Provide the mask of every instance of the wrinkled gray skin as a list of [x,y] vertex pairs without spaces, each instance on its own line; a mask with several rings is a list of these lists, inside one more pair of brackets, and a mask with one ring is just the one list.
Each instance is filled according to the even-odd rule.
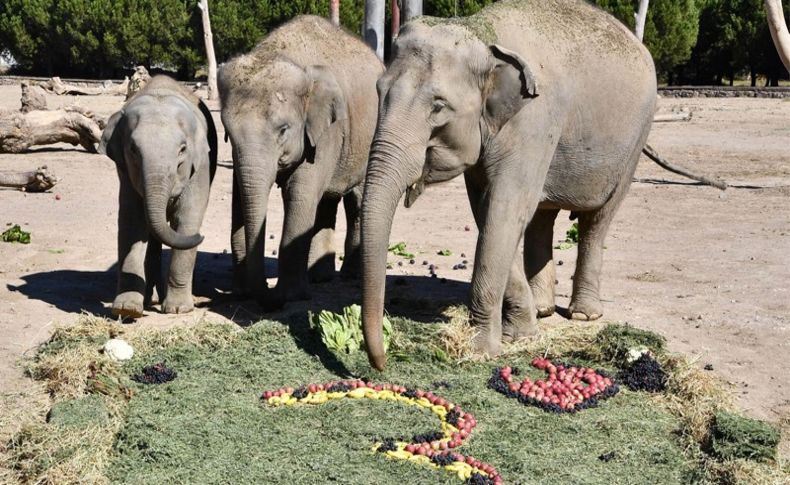
[[[359,207],[368,153],[376,122],[376,81],[384,69],[372,51],[359,40],[320,17],[301,16],[270,33],[251,53],[232,59],[219,71],[219,88],[222,104],[222,120],[232,144],[234,165],[234,206],[241,209],[233,222],[232,245],[234,260],[234,292],[253,296],[267,309],[277,308],[287,301],[309,298],[308,281],[329,281],[335,274],[334,230],[338,203],[343,199],[348,225],[341,275],[353,277],[359,272]],[[284,225],[279,251],[279,278],[275,290],[268,290],[264,272],[265,224],[269,194],[275,180],[281,188],[284,202]]]
[[[99,150],[115,161],[120,183],[118,227],[118,278],[117,295],[112,305],[112,313],[117,316],[136,318],[142,316],[144,307],[150,303],[155,285],[165,313],[184,313],[193,310],[192,279],[198,245],[203,238],[199,233],[209,197],[210,184],[216,170],[217,136],[210,112],[203,102],[166,76],[157,76],[110,118],[101,138]],[[165,294],[161,282],[161,243],[173,247]]]
[[[471,18],[446,20],[422,17],[406,25],[397,39],[393,61],[378,84],[380,110],[367,173],[362,210],[363,325],[371,364],[381,370],[386,362],[381,341],[387,246],[395,207],[405,191],[407,208],[426,186],[464,174],[471,206],[479,231],[470,300],[471,321],[478,331],[474,344],[477,351],[497,355],[503,340],[537,333],[536,316],[554,312],[555,272],[552,256],[553,223],[560,208],[579,214],[580,238],[570,311],[575,319],[592,320],[602,316],[599,284],[604,236],[628,188],[651,125],[656,99],[656,79],[652,59],[641,43],[614,18],[580,0],[506,0],[493,4]],[[525,241],[524,260],[517,258],[521,238]]]

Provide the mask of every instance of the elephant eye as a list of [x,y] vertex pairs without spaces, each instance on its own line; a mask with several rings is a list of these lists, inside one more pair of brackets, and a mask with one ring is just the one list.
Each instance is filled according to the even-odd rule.
[[287,124],[284,124],[279,127],[278,132],[279,136],[282,137],[290,128],[291,127]]
[[447,103],[445,100],[441,99],[435,99],[432,105],[432,113],[438,113],[440,112],[447,107]]
[[180,156],[184,154],[185,154],[186,150],[186,144],[182,144],[179,149],[178,154]]

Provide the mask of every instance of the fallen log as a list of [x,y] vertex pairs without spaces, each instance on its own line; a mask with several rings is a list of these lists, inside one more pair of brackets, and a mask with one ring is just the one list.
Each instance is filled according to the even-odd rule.
[[38,86],[54,94],[59,95],[126,95],[128,90],[129,80],[127,76],[121,84],[116,85],[107,80],[101,87],[89,87],[72,85],[64,83],[59,77],[53,77],[46,81],[38,83]]
[[26,81],[21,81],[21,88],[22,93],[21,100],[21,106],[20,111],[24,113],[37,110],[47,110],[47,103],[44,90],[39,85],[30,85],[30,83]]
[[697,181],[706,185],[712,186],[721,190],[726,190],[728,184],[723,181],[713,179],[706,176],[694,173],[685,168],[679,167],[667,161],[660,156],[655,149],[648,144],[647,143],[643,149],[644,154],[658,165],[667,170],[680,175]]
[[686,121],[690,121],[693,115],[690,111],[688,112],[671,113],[661,114],[656,114],[654,117],[653,122],[665,122]]
[[58,183],[59,178],[52,173],[48,171],[46,164],[34,171],[20,172],[0,172],[0,187],[10,187],[19,189],[28,192],[43,192],[51,189]]
[[27,151],[34,146],[47,145],[57,143],[68,143],[72,145],[80,145],[90,152],[95,153],[96,149],[95,145],[100,141],[103,123],[96,120],[91,112],[78,107],[71,107],[58,110],[48,111],[32,111],[27,113],[6,111],[0,113],[0,153],[21,153]]

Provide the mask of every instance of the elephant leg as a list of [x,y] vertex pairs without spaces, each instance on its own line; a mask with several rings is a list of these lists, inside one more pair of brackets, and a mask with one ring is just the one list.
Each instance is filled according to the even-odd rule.
[[145,269],[145,257],[148,238],[148,230],[145,218],[142,198],[133,189],[127,175],[120,173],[120,181],[118,227],[118,269],[117,292],[111,308],[113,315],[125,318],[138,318],[143,316],[144,298],[146,290]]
[[[511,266],[503,299],[502,312],[502,336],[504,341],[514,341],[524,337],[538,334],[537,320],[533,308],[532,297],[520,258],[514,258]],[[467,175],[465,179],[469,201],[478,229],[482,229],[481,208],[481,190],[475,183],[473,178]]]
[[355,279],[359,277],[361,269],[360,248],[361,241],[360,224],[360,216],[363,188],[362,183],[343,197],[344,211],[345,209],[347,230],[344,247],[344,258],[341,270],[341,278],[346,279]]
[[[168,274],[168,284],[166,296],[162,304],[162,312],[167,313],[188,313],[194,309],[194,303],[192,295],[192,287],[194,270],[198,247],[184,250],[173,249]],[[173,228],[180,233],[190,234],[199,233],[207,204],[208,188],[190,186],[181,194],[172,222]]]
[[331,281],[335,275],[335,261],[334,238],[337,210],[340,199],[324,197],[318,204],[308,261],[309,281],[319,283]]
[[281,305],[285,301],[305,300],[310,298],[308,275],[308,263],[311,243],[313,238],[318,207],[326,187],[327,179],[315,164],[304,163],[291,175],[283,188],[284,222],[279,254],[278,280],[271,303]]
[[232,193],[231,237],[232,266],[233,270],[232,291],[234,295],[241,296],[248,294],[245,259],[246,255],[246,244],[243,211],[240,190],[238,186],[237,174],[235,168],[233,172]]
[[545,209],[537,211],[528,225],[524,237],[524,266],[537,311],[537,317],[547,317],[553,314],[555,310],[555,290],[556,272],[553,257],[553,248],[552,244],[554,223],[559,210],[553,209]]

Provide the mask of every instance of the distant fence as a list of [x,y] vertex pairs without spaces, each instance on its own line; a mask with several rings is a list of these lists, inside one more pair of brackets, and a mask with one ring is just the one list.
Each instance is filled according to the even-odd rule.
[[[705,97],[726,98],[739,97],[762,98],[790,98],[790,86],[772,87],[726,86],[671,86],[669,87],[659,87],[658,92],[661,96],[675,98]],[[18,84],[22,81],[45,81],[50,78],[38,77],[14,76],[9,75],[0,77],[0,85],[13,85]],[[64,83],[82,86],[99,86],[108,81],[105,80],[73,79],[61,78]],[[186,86],[194,87],[197,82],[184,82]],[[114,84],[119,84],[123,80],[108,80]]]

